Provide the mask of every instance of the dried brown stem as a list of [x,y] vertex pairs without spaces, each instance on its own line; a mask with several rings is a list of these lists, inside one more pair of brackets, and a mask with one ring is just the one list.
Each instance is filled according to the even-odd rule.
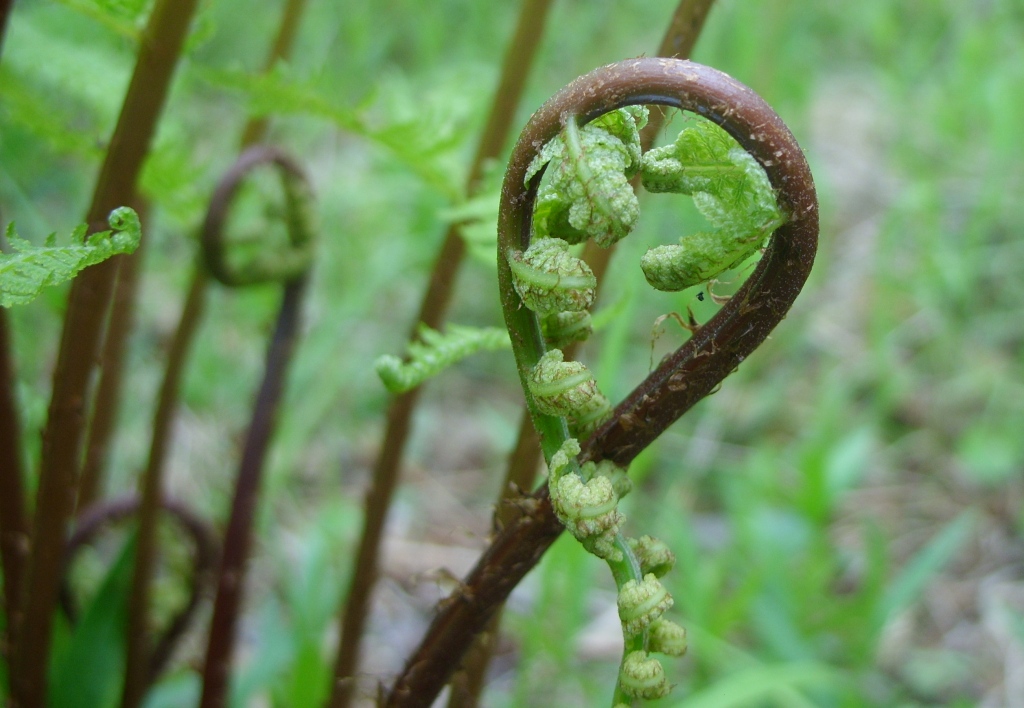
[[[558,134],[565,119],[585,122],[603,113],[630,104],[660,104],[694,112],[722,126],[764,167],[789,222],[776,230],[756,270],[738,293],[676,353],[666,359],[615,411],[614,417],[584,442],[580,460],[612,459],[624,466],[690,407],[709,393],[753,351],[784,316],[807,278],[816,250],[818,224],[816,195],[807,163],[793,136],[771,108],[751,90],[720,72],[688,61],[647,58],[626,61],[596,70],[567,86],[534,114],[517,143],[505,179],[499,223],[499,248],[526,248],[530,240],[533,205],[540,175],[524,188],[525,170],[538,149]],[[517,504],[529,513],[503,529],[456,593],[444,603],[419,649],[413,655],[387,698],[386,706],[428,706],[449,677],[453,657],[460,657],[497,608],[562,531],[544,488]],[[535,322],[518,301],[505,259],[499,258],[499,278],[506,317],[521,373],[543,349]],[[534,419],[543,442],[550,446],[557,436],[553,423],[534,413]]]
[[[411,417],[419,396],[419,388],[393,398],[387,413],[387,425],[365,502],[364,524],[349,587],[340,610],[341,636],[334,669],[329,704],[332,708],[347,708],[356,690],[355,677],[370,599],[378,572],[380,545],[388,510],[398,481],[403,454],[411,426]],[[524,0],[515,32],[505,57],[498,89],[468,177],[467,195],[475,192],[487,161],[498,156],[504,147],[544,28],[551,0]],[[431,275],[411,337],[416,338],[420,323],[435,329],[442,324],[451,298],[457,274],[465,253],[465,246],[456,224],[447,230]]]
[[[114,258],[85,270],[73,281],[54,375],[50,407],[44,432],[36,509],[24,607],[24,631],[20,631],[11,674],[14,706],[40,706],[45,704],[47,670],[54,606],[57,599],[63,541],[77,491],[89,387],[99,353],[118,262]],[[91,232],[104,228],[107,215],[116,207],[130,203],[141,168],[149,148],[196,5],[196,0],[158,0],[144,30],[136,65],[100,174],[86,219]]]

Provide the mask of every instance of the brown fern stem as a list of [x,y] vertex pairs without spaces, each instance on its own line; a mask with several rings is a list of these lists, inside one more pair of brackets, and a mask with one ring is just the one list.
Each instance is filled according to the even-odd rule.
[[[225,535],[203,672],[203,684],[200,708],[219,708],[226,704],[228,684],[251,544],[252,532],[267,453],[274,430],[288,366],[293,354],[300,326],[301,303],[308,280],[308,259],[306,269],[282,282],[282,300],[267,354],[264,376],[257,394],[244,444]],[[257,283],[250,276],[233,272],[226,259],[225,228],[230,206],[243,178],[260,165],[272,165],[281,174],[286,196],[291,247],[305,250],[312,235],[304,220],[307,210],[306,178],[296,163],[280,151],[264,146],[255,146],[244,152],[218,185],[204,224],[202,242],[207,269],[226,285]]]
[[[24,631],[20,631],[11,674],[14,706],[40,706],[45,704],[46,678],[54,608],[59,588],[63,542],[77,491],[90,382],[99,354],[117,266],[117,257],[84,270],[73,282],[54,374],[51,401],[43,438],[38,492],[24,607]],[[193,0],[158,0],[143,33],[136,66],[102,167],[86,219],[91,233],[104,228],[107,215],[115,208],[131,202],[140,170],[151,143],[197,2]]]
[[[141,501],[136,555],[128,613],[126,673],[122,697],[122,708],[133,708],[140,704],[147,688],[156,677],[155,669],[160,663],[147,659],[151,652],[147,625],[150,603],[150,586],[157,553],[155,532],[158,510],[162,504],[163,475],[181,384],[190,350],[205,313],[209,278],[206,268],[200,259],[196,259],[179,322],[168,355],[166,368],[159,392],[152,426],[151,443],[146,467],[139,484]],[[307,0],[288,0],[283,12],[276,37],[264,63],[264,71],[268,71],[290,55]],[[243,150],[263,139],[268,127],[268,119],[264,116],[248,119],[240,141]],[[153,650],[154,656],[161,650],[159,646]]]
[[21,424],[15,386],[15,372],[11,355],[12,347],[9,318],[6,309],[0,308],[0,560],[3,572],[4,592],[5,632],[0,637],[0,658],[8,659],[20,619],[20,598],[25,560],[28,552],[28,520],[25,505],[25,473],[22,456]]

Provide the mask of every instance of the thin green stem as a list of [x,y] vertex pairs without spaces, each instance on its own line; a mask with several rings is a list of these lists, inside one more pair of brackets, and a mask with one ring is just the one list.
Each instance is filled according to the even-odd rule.
[[[474,708],[477,704],[483,688],[485,675],[500,625],[502,613],[500,607],[494,613],[485,630],[477,637],[452,681],[449,708]],[[509,502],[512,495],[531,486],[539,464],[538,435],[533,427],[529,409],[524,409],[516,443],[510,458],[505,480],[499,493],[495,517],[502,529],[513,520],[503,517],[503,510],[516,508]],[[658,56],[689,58],[703,27],[714,0],[680,0],[674,12],[658,50]],[[588,240],[584,247],[583,259],[588,263],[595,278],[595,300],[600,294],[600,285],[615,248],[614,244],[608,248],[599,247],[594,240]],[[665,120],[664,111],[655,110],[640,135],[641,152],[649,150]],[[565,358],[574,359],[577,342],[565,348]],[[634,191],[640,186],[639,173],[632,182]],[[514,489],[509,485],[512,480],[518,480],[518,486]]]
[[[419,398],[421,388],[415,388],[392,399],[386,415],[386,428],[364,503],[364,520],[349,587],[339,608],[341,635],[333,672],[329,703],[330,708],[348,708],[357,690],[355,679],[370,598],[378,575],[379,551],[389,508],[398,482],[405,447],[411,428],[411,419]],[[544,28],[552,0],[524,0],[514,34],[505,56],[498,88],[468,176],[466,194],[472,196],[477,190],[486,164],[501,154],[507,140]],[[414,340],[421,326],[439,329],[445,318],[466,248],[457,224],[448,228],[431,274],[411,336]]]
[[[84,270],[72,284],[53,381],[51,401],[44,431],[31,556],[24,605],[24,631],[20,631],[11,674],[13,705],[21,707],[45,705],[47,668],[61,569],[61,553],[78,486],[89,386],[99,354],[117,266],[116,258]],[[143,163],[148,152],[198,0],[157,0],[146,25],[134,73],[97,182],[86,220],[91,231],[102,230],[107,215],[117,207],[131,202]]]

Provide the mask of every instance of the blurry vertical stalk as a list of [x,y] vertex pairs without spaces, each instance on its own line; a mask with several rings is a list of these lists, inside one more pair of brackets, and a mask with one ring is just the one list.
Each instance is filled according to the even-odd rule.
[[[508,503],[510,499],[533,486],[540,461],[539,440],[528,409],[524,408],[517,441],[509,458],[506,475],[499,493],[495,514],[495,526],[500,529],[510,524],[521,515],[517,507]],[[478,636],[462,661],[459,672],[453,676],[448,708],[470,708],[477,705],[485,683],[486,673],[497,638],[502,612],[500,606],[485,628]],[[689,57],[703,27],[714,0],[681,0],[674,13],[658,50],[658,55],[685,59]],[[600,285],[615,248],[600,248],[592,239],[585,243],[583,255]],[[666,112],[660,107],[652,107],[649,120],[641,134],[641,150],[646,151],[650,149],[664,122]],[[575,344],[566,350],[566,357],[572,360]],[[635,191],[639,186],[639,178],[632,183]]]
[[[356,689],[355,675],[372,592],[377,578],[380,545],[389,507],[396,487],[413,411],[418,401],[420,389],[416,388],[392,399],[387,414],[386,428],[365,501],[363,529],[349,588],[340,610],[341,636],[333,676],[329,705],[333,708],[349,707]],[[504,60],[499,86],[468,177],[466,192],[471,196],[476,192],[487,161],[497,157],[503,149],[545,26],[552,0],[524,0],[514,34]],[[459,225],[453,224],[447,231],[429,280],[411,336],[415,340],[421,324],[436,330],[442,324],[450,301],[457,273],[465,253],[465,245],[459,232]]]
[[22,459],[21,427],[15,387],[15,374],[11,355],[12,349],[9,321],[6,309],[0,308],[0,559],[3,571],[5,631],[0,637],[0,646],[4,647],[0,659],[9,659],[14,641],[14,629],[19,625],[19,591],[21,587],[23,566],[28,547],[28,522],[25,509],[24,470]]
[[3,47],[3,43],[9,18],[13,8],[14,0],[0,0],[0,54],[2,54]]
[[[140,502],[136,557],[128,613],[126,674],[122,699],[122,708],[133,708],[140,704],[146,690],[155,677],[150,674],[150,647],[148,622],[150,603],[150,588],[156,561],[156,527],[162,502],[163,473],[182,379],[190,349],[205,311],[209,275],[201,259],[196,259],[178,326],[173,337],[153,419],[150,448],[146,467],[140,482]],[[284,8],[277,35],[264,63],[264,71],[269,71],[280,61],[289,57],[307,0],[288,0]],[[243,149],[262,140],[267,130],[267,118],[250,118],[244,128],[240,142]]]
[[[143,252],[147,249],[141,243],[134,253],[125,256],[118,268],[109,321],[107,326],[100,366],[101,374],[90,419],[88,439],[75,507],[80,510],[95,502],[101,491],[108,455],[109,445],[115,429],[121,396],[127,340],[133,327]],[[143,204],[136,203],[136,208],[142,221],[147,221],[148,211]]]
[[[23,563],[28,550],[28,523],[25,507],[25,472],[22,460],[21,427],[15,388],[15,374],[10,323],[6,309],[0,307],[0,565],[2,569],[4,586],[3,608],[5,618],[4,629],[0,634],[0,660],[8,660],[14,641],[14,628],[19,624],[20,616],[19,598]],[[13,0],[0,0],[0,57],[13,4]]]
[[[201,708],[219,708],[226,704],[231,664],[255,514],[267,452],[274,429],[287,371],[300,327],[300,308],[312,259],[311,250],[312,228],[308,220],[310,196],[306,178],[295,162],[277,150],[263,146],[256,146],[244,152],[218,185],[204,224],[202,238],[205,262],[211,274],[224,285],[235,287],[277,281],[283,286],[283,296],[267,355],[264,376],[257,395],[235,483],[233,500],[225,536],[203,673]],[[272,166],[279,175],[285,198],[285,220],[289,234],[289,252],[261,253],[261,264],[249,271],[237,270],[230,265],[227,223],[232,202],[243,180],[254,170],[264,165]],[[264,263],[272,264],[273,272],[262,267]]]
[[[45,706],[47,666],[65,535],[77,492],[90,384],[99,352],[119,261],[117,257],[86,269],[73,281],[54,373],[51,400],[43,436],[35,518],[33,528],[22,627],[16,630],[18,639],[13,656],[11,676],[13,706]],[[136,183],[157,125],[198,0],[157,0],[142,35],[136,66],[103,163],[86,220],[92,232],[104,228],[110,211],[133,200]]]

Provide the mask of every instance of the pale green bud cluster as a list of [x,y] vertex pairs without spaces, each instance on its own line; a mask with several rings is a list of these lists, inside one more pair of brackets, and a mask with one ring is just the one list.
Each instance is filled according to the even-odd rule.
[[571,243],[578,243],[592,237],[603,247],[610,246],[633,230],[639,215],[639,204],[628,179],[640,169],[640,151],[639,130],[647,121],[647,108],[634,106],[610,112],[580,128],[571,116],[560,135],[545,145],[526,171],[526,181],[530,180],[544,165],[548,165],[547,183],[539,190],[534,212],[534,229],[537,237],[556,237]]
[[641,267],[649,283],[658,290],[677,291],[705,282],[740,264],[759,250],[769,235],[785,221],[778,208],[773,190],[761,166],[722,129],[710,122],[702,121],[681,132],[674,144],[648,151],[643,157],[641,173],[644,187],[652,192],[671,192],[692,195],[696,206],[715,228],[713,232],[698,232],[682,238],[678,244],[658,246],[648,251],[641,261]]
[[610,401],[600,392],[592,372],[581,362],[565,361],[561,349],[551,349],[544,354],[528,375],[527,384],[538,410],[543,413],[567,418],[578,432],[588,432],[605,420],[611,412]]
[[624,691],[632,697],[650,700],[665,697],[671,689],[660,661],[648,657],[646,652],[638,650],[629,653],[624,659],[620,672],[620,684]]
[[648,535],[644,535],[639,538],[630,538],[628,542],[641,566],[641,572],[645,575],[649,573],[661,578],[671,570],[675,563],[675,556],[665,543]]
[[588,310],[574,312],[568,311],[555,313],[543,316],[540,320],[541,330],[545,340],[551,347],[560,349],[572,343],[585,341],[592,333],[592,319]]
[[625,517],[617,510],[618,498],[610,480],[605,477],[596,477],[585,483],[577,474],[565,474],[551,483],[550,488],[553,508],[563,524],[593,554],[604,559],[620,561],[623,553],[614,546],[615,537]]
[[653,652],[657,652],[676,657],[684,656],[688,648],[687,635],[685,628],[670,620],[661,617],[651,625],[648,632],[648,647]]
[[645,630],[673,605],[673,599],[667,590],[653,573],[646,574],[641,583],[634,580],[628,581],[620,588],[617,601],[619,615],[625,636],[635,636]]
[[542,238],[534,241],[525,253],[513,250],[508,253],[508,262],[513,275],[513,285],[527,308],[542,315],[570,311],[574,312],[587,310],[594,301],[597,282],[593,273],[583,260],[572,255],[566,242],[560,239]]

